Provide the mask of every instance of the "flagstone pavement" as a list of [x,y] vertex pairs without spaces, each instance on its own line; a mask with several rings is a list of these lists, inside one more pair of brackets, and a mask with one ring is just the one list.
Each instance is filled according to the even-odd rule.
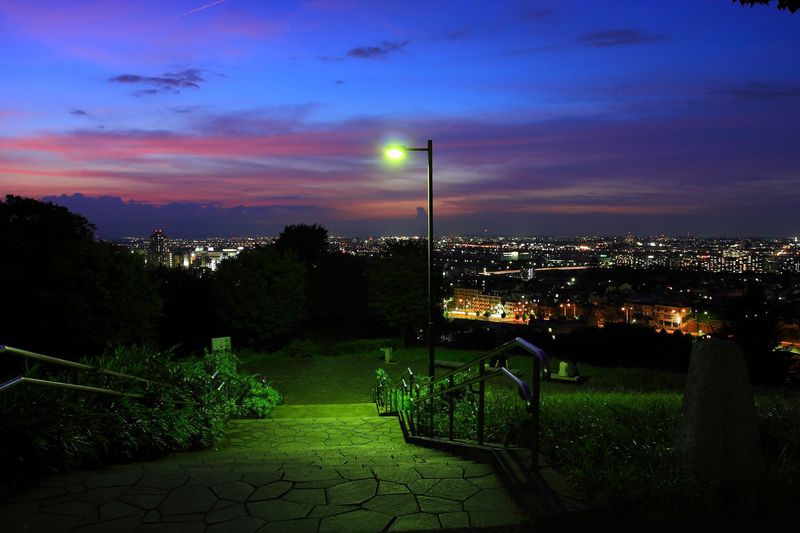
[[372,403],[341,406],[287,406],[277,409],[275,418],[266,420],[236,420],[229,422],[224,438],[215,449],[180,453],[155,461],[113,466],[98,471],[80,471],[49,477],[13,498],[0,503],[0,532],[110,532],[114,533],[251,532],[352,532],[356,533],[514,527],[527,523],[527,515],[514,503],[489,466],[405,443],[395,417],[377,417]]

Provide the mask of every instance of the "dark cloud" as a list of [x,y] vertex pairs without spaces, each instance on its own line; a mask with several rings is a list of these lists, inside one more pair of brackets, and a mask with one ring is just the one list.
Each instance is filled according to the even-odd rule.
[[502,56],[512,56],[534,54],[557,51],[566,48],[571,45],[563,44],[551,44],[549,45],[542,45],[510,50],[499,54]]
[[464,40],[469,38],[473,36],[474,32],[470,29],[466,28],[462,28],[451,31],[444,35],[444,39],[450,41],[455,41]]
[[636,29],[616,29],[599,32],[594,32],[588,33],[578,38],[577,42],[590,46],[603,48],[608,47],[637,45],[666,40],[668,37],[664,35],[647,33]]
[[[148,89],[146,90],[139,90],[132,93],[133,95],[138,97],[145,96],[150,96],[154,95],[159,94],[162,92],[168,92],[154,89]],[[178,94],[179,92],[174,90],[173,94]]]
[[342,85],[346,83],[344,80],[335,80],[334,84],[335,83],[337,85]]
[[421,235],[426,233],[427,229],[427,210],[423,207],[416,207],[416,215],[414,219],[414,225],[415,233]]
[[800,87],[770,85],[765,83],[757,82],[753,82],[734,88],[711,91],[710,94],[727,95],[733,96],[742,99],[752,99],[756,100],[769,99],[778,99],[800,97]]
[[[416,215],[391,218],[366,218],[354,220],[334,220],[327,209],[317,206],[237,206],[226,208],[215,204],[173,203],[161,206],[133,201],[128,202],[113,196],[90,197],[80,194],[42,197],[86,217],[97,226],[99,238],[118,239],[128,236],[148,236],[155,227],[163,227],[170,237],[189,238],[277,235],[286,224],[319,222],[335,234],[356,236],[377,235],[425,235],[425,208],[417,208]],[[787,220],[785,213],[793,209],[794,203],[788,200],[762,205],[745,205],[735,211],[708,208],[696,212],[676,213],[663,213],[656,217],[648,214],[519,212],[511,216],[508,210],[487,210],[477,214],[437,218],[437,233],[443,234],[480,235],[486,227],[490,235],[566,235],[587,234],[587,228],[595,228],[596,233],[605,235],[644,234],[691,234],[713,236],[791,235],[799,226],[797,218]]]
[[382,41],[379,45],[375,46],[356,47],[348,51],[346,55],[350,57],[362,59],[380,59],[384,58],[391,53],[398,52],[410,44],[410,41],[405,40],[398,42]]
[[194,124],[199,131],[212,131],[216,137],[246,137],[277,134],[289,132],[295,130],[302,124],[306,123],[308,119],[320,106],[316,102],[290,105],[278,105],[221,114],[197,114]]
[[314,57],[318,60],[325,62],[340,62],[345,60],[341,57],[335,56],[317,55]]
[[193,113],[199,109],[200,109],[200,106],[177,106],[170,109],[175,113],[182,114],[188,114]]
[[525,9],[521,11],[509,11],[505,16],[492,20],[484,20],[479,26],[471,26],[457,27],[444,34],[441,38],[447,41],[461,41],[479,38],[491,38],[496,35],[509,32],[515,27],[521,24],[526,25],[530,23],[538,23],[552,18],[557,14],[557,10],[549,8],[542,8],[540,9]]
[[182,71],[171,73],[166,73],[160,76],[143,76],[135,74],[124,74],[113,77],[109,79],[110,82],[144,86],[149,88],[137,90],[134,94],[137,96],[144,96],[165,93],[179,94],[182,89],[192,88],[193,89],[199,89],[201,84],[206,81],[201,70],[197,69],[186,69]]
[[70,114],[74,116],[92,118],[91,114],[81,109],[74,108],[69,111]]
[[160,205],[131,201],[127,202],[118,197],[110,196],[92,197],[78,194],[45,197],[41,200],[56,203],[84,216],[95,224],[99,238],[116,239],[128,236],[147,236],[154,228],[162,227],[170,237],[200,238],[214,236],[255,235],[277,235],[286,224],[323,220],[329,217],[330,210],[321,206],[304,205],[235,206],[225,207],[215,204],[205,204],[189,202],[178,202]]
[[557,51],[572,48],[578,46],[589,46],[599,48],[639,45],[668,39],[666,35],[650,34],[634,29],[619,29],[588,33],[571,41],[552,44],[546,44],[511,50],[501,55],[523,55]]
[[534,21],[538,21],[548,19],[552,17],[556,13],[556,9],[546,8],[539,9],[527,10],[521,13],[521,17],[526,20]]

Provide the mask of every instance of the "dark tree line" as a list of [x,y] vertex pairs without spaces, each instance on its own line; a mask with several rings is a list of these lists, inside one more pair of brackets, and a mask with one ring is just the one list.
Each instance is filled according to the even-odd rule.
[[[329,252],[327,231],[319,225],[287,225],[275,245],[243,251],[237,258],[223,261],[215,273],[202,269],[147,269],[140,258],[115,245],[93,240],[94,227],[86,219],[54,204],[10,196],[0,203],[0,244],[5,253],[0,265],[3,287],[0,309],[0,344],[71,358],[99,354],[110,345],[152,343],[184,354],[199,353],[214,336],[231,336],[236,345],[270,350],[302,336],[349,338],[395,335],[407,340],[427,322],[426,245],[425,241],[388,241],[380,257],[368,258]],[[637,366],[686,371],[692,344],[689,336],[658,334],[647,328],[612,324],[601,330],[589,327],[559,337],[557,342],[531,329],[525,336],[555,355],[606,366]],[[776,348],[777,313],[768,304],[762,289],[752,289],[728,305],[729,329],[722,334],[737,341],[744,350],[754,382],[774,383],[786,375],[787,361]],[[485,339],[487,350],[502,341],[495,335]],[[468,341],[473,348],[483,341],[473,335]]]
[[549,334],[533,333],[544,349],[549,350],[553,356],[603,367],[635,367],[657,369],[685,373],[688,369],[692,346],[692,339],[690,335],[658,333],[651,328],[632,325],[611,323],[601,329],[589,327],[578,329],[568,334],[560,335],[554,342]]
[[778,317],[775,308],[768,300],[763,288],[751,285],[743,295],[730,301],[727,306],[727,326],[721,334],[737,342],[742,349],[747,362],[751,380],[756,383],[773,385],[782,382],[788,371],[790,360],[785,352],[779,351]]
[[215,273],[202,269],[146,268],[140,257],[112,244],[94,240],[94,226],[83,217],[55,204],[9,196],[0,205],[0,245],[5,252],[0,268],[4,288],[0,316],[0,343],[54,355],[75,358],[99,354],[110,345],[151,343],[186,354],[201,351],[213,336],[231,336],[237,345],[268,349],[287,342],[304,330],[328,330],[340,336],[367,336],[392,331],[403,333],[426,322],[424,245],[390,242],[384,258],[370,259],[329,252],[327,229],[315,224],[286,226],[274,245],[244,251],[236,258],[223,261]]
[[75,357],[87,353],[99,353],[107,344],[130,343],[154,337],[155,329],[154,319],[161,311],[160,299],[140,259],[115,246],[93,240],[94,227],[84,218],[56,205],[8,195],[5,202],[0,202],[0,249],[4,250],[0,268],[3,289],[0,307],[0,343],[56,355]]
[[369,272],[369,307],[384,323],[398,332],[401,338],[407,339],[410,327],[427,324],[427,244],[423,241],[395,241],[387,243],[383,255],[375,261]]
[[[800,9],[800,0],[777,0],[776,4],[779,10],[788,10],[793,13]],[[738,1],[742,5],[753,6],[757,4],[762,5],[768,5],[772,3],[772,0],[732,0],[734,3]]]

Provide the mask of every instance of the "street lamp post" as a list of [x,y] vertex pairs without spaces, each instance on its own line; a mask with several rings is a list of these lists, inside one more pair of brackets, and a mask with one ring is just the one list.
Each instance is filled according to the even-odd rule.
[[428,310],[427,341],[428,345],[428,374],[433,380],[435,371],[434,321],[435,312],[434,303],[433,260],[434,262],[433,236],[433,141],[428,139],[426,147],[419,148],[400,146],[391,146],[386,148],[385,154],[389,159],[398,160],[403,159],[407,152],[427,152],[427,276]]

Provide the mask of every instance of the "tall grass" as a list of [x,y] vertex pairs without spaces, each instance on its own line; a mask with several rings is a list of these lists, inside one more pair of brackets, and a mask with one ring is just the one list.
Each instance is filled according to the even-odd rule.
[[[687,377],[685,373],[681,373],[659,370],[629,367],[610,368],[581,364],[579,368],[582,376],[587,379],[588,386],[618,391],[635,391],[644,392],[667,391],[681,392],[685,386]],[[550,370],[557,373],[557,367]]]
[[669,517],[685,513],[690,502],[686,500],[688,494],[704,493],[704,488],[682,474],[676,467],[675,434],[680,412],[681,396],[674,393],[594,393],[567,395],[553,395],[543,398],[541,434],[542,451],[560,465],[565,473],[585,494],[590,495],[614,515],[621,514],[659,518]]
[[[619,521],[656,520],[717,516],[739,512],[744,496],[721,495],[714,485],[697,481],[679,467],[675,443],[682,402],[682,393],[666,390],[651,392],[636,392],[617,390],[543,394],[541,401],[541,426],[539,439],[541,450],[585,497],[600,504],[605,510],[606,518]],[[800,397],[796,394],[772,392],[760,392],[756,397],[756,409],[761,431],[768,471],[766,479],[754,489],[757,509],[795,509],[800,501]],[[488,387],[486,393],[485,437],[487,441],[527,447],[532,439],[530,417],[515,390],[503,387]],[[477,396],[468,394],[456,398],[454,436],[459,439],[473,440],[476,435]],[[434,408],[434,435],[445,436],[448,432],[447,400],[439,399]],[[635,371],[635,382],[645,388],[662,383],[674,390],[675,378],[659,374],[642,382],[640,371]],[[427,431],[428,406],[416,413],[423,429]],[[630,384],[632,376],[625,373],[619,381]]]

